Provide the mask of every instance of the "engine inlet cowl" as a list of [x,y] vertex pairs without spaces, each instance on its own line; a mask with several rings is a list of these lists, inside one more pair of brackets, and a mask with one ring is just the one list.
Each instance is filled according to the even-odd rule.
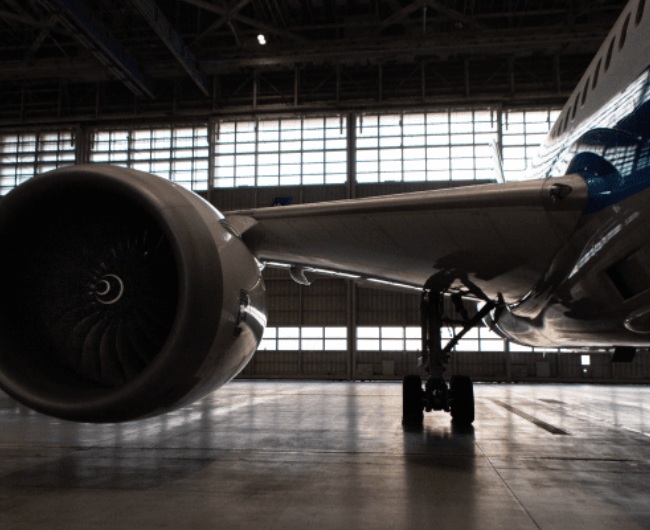
[[220,225],[221,214],[198,196],[157,176],[122,168],[88,165],[58,170],[30,180],[7,195],[0,204],[0,244],[4,254],[0,264],[0,385],[10,394],[28,406],[54,416],[82,421],[122,421],[160,413],[193,401],[233,378],[251,358],[260,340],[264,324],[263,285],[256,261],[241,241]]

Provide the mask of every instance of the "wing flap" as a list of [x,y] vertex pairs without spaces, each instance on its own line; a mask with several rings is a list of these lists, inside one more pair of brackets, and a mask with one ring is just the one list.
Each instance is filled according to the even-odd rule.
[[579,175],[558,178],[506,184],[495,184],[368,198],[231,212],[226,215],[228,222],[242,233],[246,243],[258,259],[343,272],[418,286],[422,286],[431,275],[440,271],[455,271],[471,280],[492,298],[500,292],[510,303],[521,299],[543,275],[554,256],[571,237],[587,202],[587,186]]

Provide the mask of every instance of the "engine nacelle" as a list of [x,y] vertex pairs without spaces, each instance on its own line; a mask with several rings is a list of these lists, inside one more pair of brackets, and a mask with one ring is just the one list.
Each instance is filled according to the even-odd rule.
[[240,239],[221,223],[223,216],[200,197],[164,179],[137,171],[104,165],[84,165],[62,169],[34,178],[11,191],[0,203],[0,386],[19,401],[45,414],[78,421],[101,422],[124,421],[158,414],[186,405],[231,380],[247,364],[260,342],[265,323],[264,288],[258,263]]

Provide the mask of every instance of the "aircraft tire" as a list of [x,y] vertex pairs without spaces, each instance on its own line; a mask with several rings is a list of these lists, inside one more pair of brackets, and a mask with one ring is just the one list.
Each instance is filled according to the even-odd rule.
[[451,402],[450,406],[452,421],[460,425],[471,425],[475,418],[473,384],[469,376],[455,375],[451,379],[450,384]]
[[421,378],[417,375],[406,375],[403,381],[403,413],[402,424],[406,426],[418,426],[423,424],[423,408],[422,395],[423,395]]

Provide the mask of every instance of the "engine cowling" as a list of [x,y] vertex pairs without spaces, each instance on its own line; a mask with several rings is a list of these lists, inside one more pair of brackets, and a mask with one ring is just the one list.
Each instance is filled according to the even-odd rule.
[[76,421],[103,422],[125,421],[159,414],[195,401],[235,377],[245,366],[259,345],[265,324],[264,291],[259,265],[247,248],[221,221],[223,216],[202,198],[164,179],[137,171],[104,165],[84,165],[62,169],[34,178],[11,191],[0,203],[0,386],[17,400],[45,414]]

